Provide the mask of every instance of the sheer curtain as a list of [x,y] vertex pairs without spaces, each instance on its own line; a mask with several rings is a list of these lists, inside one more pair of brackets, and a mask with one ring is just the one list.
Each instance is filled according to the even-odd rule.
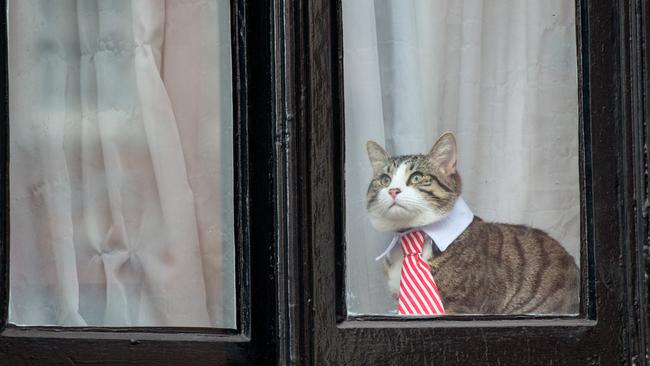
[[365,196],[371,171],[364,145],[370,139],[380,142],[393,154],[423,153],[429,150],[438,136],[448,130],[456,133],[459,151],[458,167],[463,181],[463,196],[475,213],[486,220],[530,225],[545,230],[564,245],[575,259],[579,259],[579,203],[577,70],[574,2],[562,0],[343,0],[344,69],[346,138],[346,197],[347,305],[350,313],[385,313],[394,309],[394,304],[387,292],[381,263],[373,260],[390,242],[390,235],[378,232],[371,227],[365,213]]
[[10,144],[11,249],[10,256],[10,322],[23,325],[198,326],[235,327],[235,298],[233,224],[232,120],[229,0],[85,0],[31,1],[15,0],[9,2]]

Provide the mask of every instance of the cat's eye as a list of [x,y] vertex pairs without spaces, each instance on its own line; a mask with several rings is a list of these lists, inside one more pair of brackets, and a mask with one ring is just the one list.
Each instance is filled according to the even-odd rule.
[[386,176],[385,174],[381,176],[379,180],[380,184],[385,187],[388,187],[391,181],[391,179],[387,174]]
[[423,181],[424,177],[424,175],[418,172],[411,174],[408,185],[413,184],[419,184]]

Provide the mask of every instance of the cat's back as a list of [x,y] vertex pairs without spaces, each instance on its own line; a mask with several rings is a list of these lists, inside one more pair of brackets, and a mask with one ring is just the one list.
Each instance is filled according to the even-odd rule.
[[513,284],[508,287],[503,304],[503,310],[508,313],[549,314],[564,314],[577,313],[579,300],[578,287],[578,268],[573,258],[560,243],[543,231],[528,226],[493,223],[484,223],[489,233],[490,246],[495,255],[491,256],[498,263],[503,263],[505,279]]
[[479,219],[480,232],[485,236],[484,249],[488,255],[499,263],[508,263],[515,269],[528,267],[534,272],[550,266],[549,270],[577,270],[574,259],[561,244],[544,231],[523,225],[484,222]]
[[[477,217],[468,228],[442,256],[433,261],[432,266],[441,270],[440,277],[455,277],[456,284],[448,288],[459,289],[465,293],[448,294],[451,299],[458,299],[466,304],[476,304],[476,309],[462,308],[462,312],[513,314],[568,314],[578,312],[578,269],[572,257],[557,241],[543,231],[526,226],[486,222]],[[477,296],[475,302],[471,296]]]

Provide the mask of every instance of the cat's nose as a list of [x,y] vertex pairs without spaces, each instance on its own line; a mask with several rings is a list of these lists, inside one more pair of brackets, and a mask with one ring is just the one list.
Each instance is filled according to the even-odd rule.
[[399,188],[392,188],[388,190],[389,195],[391,196],[393,200],[395,200],[397,195],[402,192],[401,191]]

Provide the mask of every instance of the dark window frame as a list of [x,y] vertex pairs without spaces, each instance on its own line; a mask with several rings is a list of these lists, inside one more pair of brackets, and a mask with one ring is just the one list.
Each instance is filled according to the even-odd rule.
[[609,364],[647,362],[648,295],[646,275],[650,266],[648,203],[649,182],[644,170],[650,163],[644,145],[650,144],[645,118],[650,110],[646,40],[650,39],[645,19],[650,19],[648,0],[578,1],[580,55],[582,115],[590,118],[584,129],[586,148],[584,178],[593,182],[583,192],[593,228],[594,255],[581,257],[594,263],[595,272],[582,275],[593,278],[595,306],[581,320],[517,319],[444,320],[431,327],[431,322],[363,319],[346,320],[343,295],[344,231],[343,161],[344,157],[341,0],[231,0],[235,124],[242,127],[235,133],[238,201],[236,222],[250,224],[237,226],[238,245],[244,244],[237,267],[240,308],[237,335],[183,328],[60,329],[13,329],[6,324],[8,279],[8,114],[6,12],[0,15],[0,83],[3,95],[0,112],[0,224],[0,364],[209,364],[405,364],[413,361],[439,364],[518,363]]
[[576,10],[579,62],[581,145],[581,192],[583,204],[581,266],[583,284],[581,315],[577,317],[454,317],[429,321],[388,317],[347,317],[345,313],[344,278],[344,133],[341,10],[341,1],[314,0],[290,7],[290,25],[282,41],[292,44],[287,55],[289,71],[297,82],[285,94],[299,105],[288,108],[286,115],[297,119],[288,133],[293,139],[293,152],[288,177],[291,186],[290,199],[298,213],[289,216],[291,231],[287,244],[295,254],[292,269],[300,280],[293,283],[293,290],[303,292],[292,326],[308,334],[294,345],[293,356],[309,364],[470,364],[481,363],[546,364],[553,361],[565,364],[606,364],[644,362],[647,344],[647,281],[643,276],[648,272],[647,215],[648,179],[645,174],[648,157],[643,145],[648,139],[644,116],[648,109],[645,19],[650,19],[646,0],[604,2],[578,0]]
[[[9,241],[9,140],[7,11],[0,12],[0,86],[3,97],[0,106],[0,208],[0,301],[0,364],[73,364],[87,362],[105,364],[203,364],[210,362],[237,364],[266,363],[276,359],[277,310],[277,272],[274,234],[276,219],[274,191],[254,182],[274,182],[274,159],[273,132],[270,123],[261,123],[259,116],[271,116],[271,55],[268,51],[271,35],[269,6],[263,7],[249,0],[231,0],[231,35],[233,74],[233,109],[235,229],[237,312],[237,329],[166,327],[93,327],[17,326],[7,323],[9,284],[9,245],[20,245]],[[0,0],[0,9],[7,9],[7,0]]]

